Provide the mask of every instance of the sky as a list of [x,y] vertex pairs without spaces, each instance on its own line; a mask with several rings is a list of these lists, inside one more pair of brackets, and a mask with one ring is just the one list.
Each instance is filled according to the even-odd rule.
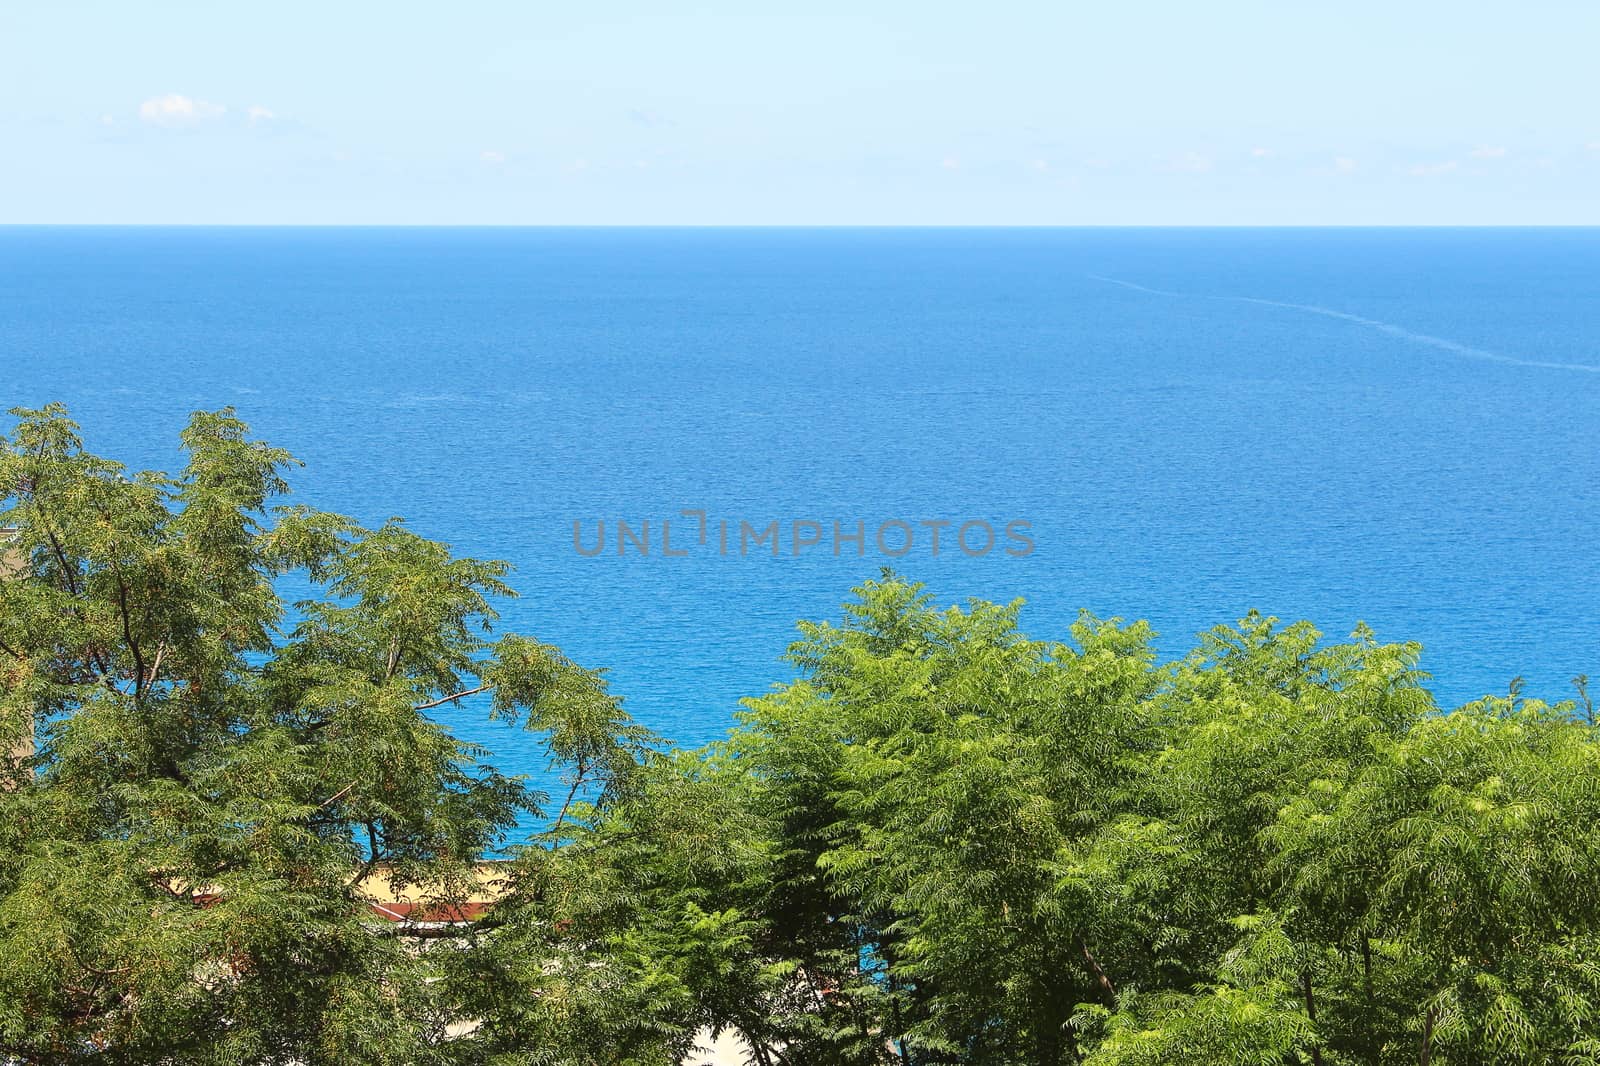
[[347,0],[248,2],[0,0],[0,222],[186,224],[969,225],[1413,225],[1600,224],[1600,4],[1592,0],[1273,0],[1155,0],[942,2],[889,0],[727,3]]

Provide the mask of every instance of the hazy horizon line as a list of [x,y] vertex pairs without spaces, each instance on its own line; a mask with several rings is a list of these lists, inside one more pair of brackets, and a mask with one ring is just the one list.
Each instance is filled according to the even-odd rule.
[[1294,230],[1561,230],[1600,229],[1600,222],[1546,223],[1033,223],[537,223],[366,222],[0,222],[0,229],[531,229],[554,230],[637,229],[682,230]]

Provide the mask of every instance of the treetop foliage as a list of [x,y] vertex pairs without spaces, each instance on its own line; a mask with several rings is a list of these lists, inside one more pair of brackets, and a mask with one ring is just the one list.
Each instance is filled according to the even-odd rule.
[[[184,471],[133,473],[88,452],[62,408],[23,411],[0,451],[12,574],[0,582],[0,776],[0,1062],[660,1064],[683,1062],[706,1032],[736,1032],[758,1066],[1261,1064],[1575,1064],[1600,1062],[1600,748],[1583,678],[1578,700],[1547,705],[1512,689],[1447,712],[1433,702],[1415,644],[1383,644],[1365,627],[1334,643],[1310,626],[1251,615],[1203,634],[1191,653],[1162,662],[1148,625],[1083,616],[1061,642],[1031,640],[1018,629],[1020,603],[944,606],[894,573],[861,585],[837,622],[801,622],[792,682],[746,702],[726,740],[695,751],[674,750],[631,721],[604,680],[533,637],[496,633],[494,601],[510,594],[505,563],[460,558],[394,519],[375,529],[283,500],[293,458],[252,438],[233,412],[198,413],[183,434]],[[441,722],[460,713],[492,714],[538,734],[562,783],[550,798],[499,772]],[[422,917],[398,923],[374,915],[361,886],[378,870],[423,896]],[[483,915],[464,906],[490,889],[498,901]]]

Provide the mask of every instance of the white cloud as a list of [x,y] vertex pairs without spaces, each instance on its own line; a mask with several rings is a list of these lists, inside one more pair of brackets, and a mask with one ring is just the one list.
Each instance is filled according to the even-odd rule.
[[961,165],[959,158],[952,156],[947,156],[941,162],[941,168],[948,170],[959,170]]
[[1502,146],[1481,146],[1471,151],[1470,156],[1475,159],[1499,159],[1507,156],[1508,150]]
[[247,108],[247,115],[248,123],[253,126],[259,123],[269,122],[277,118],[274,112],[264,106],[254,105]]
[[99,121],[100,125],[108,127],[116,125],[116,120],[114,116],[108,113],[101,115]]
[[1406,170],[1409,175],[1415,177],[1431,177],[1440,176],[1455,171],[1459,166],[1459,162],[1455,160],[1444,161],[1444,162],[1429,164],[1416,164]]
[[1600,153],[1600,140],[1598,140],[1589,142],[1586,147],[1589,152]]
[[1031,165],[1035,171],[1044,172],[1050,170],[1050,164],[1045,159],[1035,159]]
[[221,117],[226,111],[226,106],[192,98],[176,93],[147,99],[139,106],[139,115],[142,121],[156,125],[173,127],[193,125],[200,122]]
[[505,154],[499,151],[491,150],[485,150],[480,153],[480,160],[485,163],[498,165],[503,163],[507,160]]
[[1345,156],[1336,156],[1333,160],[1333,167],[1336,172],[1342,174],[1353,174],[1358,168],[1359,164],[1355,159]]
[[1270,157],[1275,154],[1272,149],[1265,147],[1256,147],[1251,150],[1250,154],[1253,158],[1262,159]]

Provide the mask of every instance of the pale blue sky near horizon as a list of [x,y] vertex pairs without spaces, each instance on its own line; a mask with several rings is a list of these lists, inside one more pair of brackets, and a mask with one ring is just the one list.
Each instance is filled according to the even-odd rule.
[[1293,4],[1223,0],[1206,5],[1171,2],[812,3],[789,10],[745,3],[376,3],[9,2],[0,7],[0,223],[894,225],[1600,225],[1600,4],[1577,0]]

